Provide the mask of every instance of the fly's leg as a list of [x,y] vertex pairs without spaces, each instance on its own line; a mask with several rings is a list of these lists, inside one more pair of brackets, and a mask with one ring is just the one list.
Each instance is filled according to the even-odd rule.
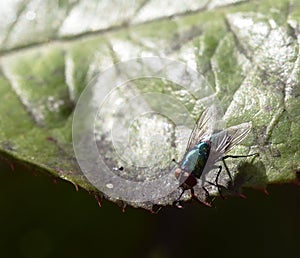
[[203,185],[202,188],[205,192],[206,200],[209,200],[209,203],[212,203],[215,198],[216,197],[212,198],[211,197],[209,192]]
[[[226,188],[222,185],[220,185],[218,181],[219,181],[219,178],[222,170],[222,166],[221,165],[219,166],[215,166],[212,168],[219,169],[216,176],[215,181],[214,183],[209,181],[206,181],[207,183],[216,187],[217,187],[219,195],[222,199],[226,199],[225,198],[221,190],[222,188]],[[231,180],[231,175],[230,178]]]
[[[202,201],[198,199],[194,192],[194,189],[193,188],[189,189],[191,190],[191,195],[192,199],[194,199],[199,203],[207,207],[211,207],[211,204],[205,201]],[[207,192],[209,194],[207,190],[205,189]]]
[[[189,189],[191,190],[191,198],[196,200],[199,203],[207,207],[211,207],[211,204],[205,201],[202,201],[198,199],[194,192],[194,189],[193,188]],[[184,189],[183,189],[180,195],[177,199],[178,200],[174,201],[173,205],[178,208],[182,209],[183,207],[180,202],[180,200],[182,196],[185,191]],[[203,190],[207,193],[205,194],[209,196],[209,193],[206,188],[203,187]]]
[[[232,176],[227,165],[225,161],[225,159],[230,158],[244,158],[254,156],[259,156],[259,153],[253,153],[255,154],[245,155],[227,155],[222,158],[222,161],[227,174],[230,180],[230,184],[233,185],[234,183]],[[218,191],[221,197],[224,198],[224,197],[221,193],[220,189],[220,185],[218,183],[219,178],[222,170],[222,166],[218,166],[219,170],[217,174],[215,182],[217,187],[218,187]]]
[[255,154],[243,155],[227,155],[222,158],[222,160],[229,158],[244,158],[254,156],[258,157],[259,155],[259,153],[253,153]]
[[179,196],[176,201],[173,202],[173,205],[178,208],[180,209],[184,208],[183,207],[180,202],[180,200],[185,191],[183,188],[182,191],[180,195]]
[[[230,184],[233,185],[233,179],[228,167],[225,161],[225,159],[230,158],[243,158],[253,156],[257,156],[260,154],[256,153],[255,154],[245,155],[227,155],[222,158],[222,161],[225,169],[230,181]],[[218,188],[218,192],[221,197],[221,198],[225,199],[224,195],[222,193],[221,189],[224,188],[228,189],[222,185],[219,184],[219,180],[222,170],[222,166],[220,165],[221,166],[216,166],[213,168],[217,168],[219,169],[216,176],[215,181],[215,183],[209,182],[207,181],[208,183],[217,187]]]
[[[215,181],[216,186],[218,190],[218,192],[222,199],[226,199],[225,198],[222,193],[221,188],[222,186],[217,182],[219,182],[219,178],[222,170],[222,166],[221,165],[217,167],[220,169],[218,170],[217,175]],[[229,177],[231,182],[232,180],[232,178],[229,172]]]
[[[225,159],[230,158],[244,158],[253,156],[257,156],[260,154],[256,153],[253,153],[255,154],[245,155],[227,155],[222,158],[222,161],[225,168],[226,172],[230,179],[230,182],[233,183],[233,179],[230,172],[228,167],[225,161]],[[216,180],[216,184],[217,183],[217,179],[219,178],[221,171],[222,167],[220,166],[221,168],[218,173]]]
[[[177,200],[173,202],[173,206],[178,207],[176,208],[182,209],[183,207],[180,202],[180,200],[185,191],[186,190],[182,188],[182,192],[181,193],[177,199]],[[175,164],[179,166],[180,164],[174,159],[171,160],[175,163]]]
[[205,192],[206,198],[209,198],[210,196],[210,195],[207,189],[203,186],[202,187],[202,188]]

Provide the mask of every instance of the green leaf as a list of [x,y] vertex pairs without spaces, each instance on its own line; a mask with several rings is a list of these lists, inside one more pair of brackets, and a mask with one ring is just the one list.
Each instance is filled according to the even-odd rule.
[[[299,43],[300,7],[297,1],[278,0],[274,1],[211,0],[177,2],[173,1],[136,1],[130,2],[84,1],[19,1],[1,3],[0,14],[6,18],[0,26],[0,155],[12,161],[20,161],[26,163],[31,167],[69,181],[99,196],[103,195],[84,176],[77,164],[72,145],[72,122],[73,112],[80,95],[96,73],[98,68],[103,71],[115,63],[137,57],[152,56],[167,57],[183,61],[203,75],[212,86],[224,108],[226,124],[230,126],[252,121],[253,127],[251,134],[242,144],[233,150],[231,154],[261,153],[259,158],[231,162],[231,170],[237,170],[235,187],[246,186],[265,188],[267,184],[295,182],[299,169],[300,151],[300,66]],[[179,98],[196,118],[199,114],[197,107],[197,100],[188,95],[181,95],[181,90],[166,90],[166,83],[157,82],[152,84],[142,84],[138,88],[141,93],[147,86],[154,91]],[[171,204],[175,197],[171,196],[153,203],[129,203],[134,206],[150,209],[155,204]],[[123,201],[106,195],[105,197],[123,205]]]

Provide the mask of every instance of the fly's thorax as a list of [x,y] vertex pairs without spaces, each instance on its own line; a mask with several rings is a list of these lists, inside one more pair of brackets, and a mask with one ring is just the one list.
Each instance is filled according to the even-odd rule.
[[181,170],[185,171],[199,179],[204,169],[209,156],[210,150],[210,146],[211,146],[209,141],[204,141],[206,142],[201,142],[196,145],[186,153],[182,161],[181,166]]
[[185,155],[181,163],[180,168],[175,169],[175,176],[179,182],[180,187],[181,187],[186,190],[191,188],[195,186],[197,183],[197,178],[201,178],[200,177],[205,166],[209,155],[211,145],[209,141],[205,141],[199,143],[189,150]]
[[201,142],[196,145],[197,149],[199,150],[199,154],[202,155],[206,156],[208,158],[210,151],[211,146],[211,142],[209,141],[203,141],[205,142]]

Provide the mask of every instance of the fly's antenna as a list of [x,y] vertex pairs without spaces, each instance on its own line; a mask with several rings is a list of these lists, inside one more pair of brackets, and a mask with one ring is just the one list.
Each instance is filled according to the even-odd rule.
[[177,165],[180,166],[180,163],[178,162],[173,158],[172,161],[173,162]]

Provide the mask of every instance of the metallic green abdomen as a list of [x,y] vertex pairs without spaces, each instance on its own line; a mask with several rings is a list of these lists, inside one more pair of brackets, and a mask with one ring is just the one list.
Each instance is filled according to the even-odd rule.
[[201,142],[187,152],[181,164],[181,169],[193,175],[198,178],[200,178],[205,166],[209,155],[210,149],[210,144],[207,142]]

